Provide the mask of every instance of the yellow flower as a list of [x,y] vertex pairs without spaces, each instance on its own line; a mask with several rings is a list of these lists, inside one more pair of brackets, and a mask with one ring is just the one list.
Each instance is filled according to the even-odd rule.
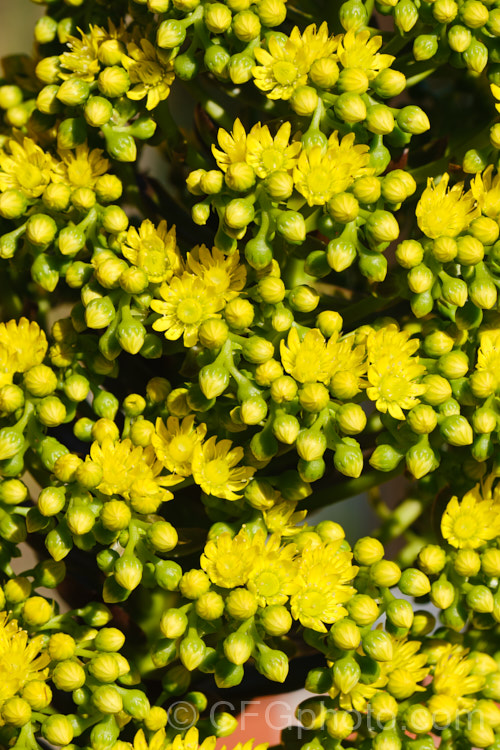
[[296,88],[307,83],[308,73],[315,59],[326,58],[333,54],[338,44],[338,38],[329,35],[327,24],[323,22],[318,30],[315,24],[309,25],[301,35],[299,28],[294,27],[288,39],[283,41],[275,36],[270,36],[268,43],[268,51],[258,47],[254,50],[255,58],[260,65],[254,67],[252,71],[256,86],[266,93],[267,97],[273,100],[280,99],[289,100]]
[[172,499],[173,495],[166,487],[174,485],[180,482],[182,478],[173,474],[165,476],[159,476],[164,466],[157,460],[152,444],[146,447],[134,446],[130,439],[113,442],[110,438],[106,438],[101,445],[95,441],[90,448],[90,456],[93,462],[101,467],[103,474],[102,479],[97,489],[105,495],[119,495],[130,501],[135,496],[147,496],[158,507],[161,503]]
[[492,177],[494,167],[491,163],[484,171],[482,175],[478,173],[471,182],[471,190],[472,194],[477,201],[480,209],[483,214],[491,218],[499,220],[500,216],[500,174],[498,173]]
[[500,86],[492,83],[490,86],[492,94],[497,101],[495,104],[496,110],[500,112]]
[[363,344],[355,345],[354,340],[354,336],[349,335],[336,341],[334,336],[331,337],[328,347],[331,358],[330,375],[332,379],[337,375],[347,373],[355,380],[359,390],[365,387],[366,383],[363,376],[366,374],[366,350]]
[[110,164],[109,160],[102,156],[103,152],[101,149],[94,149],[90,152],[87,142],[77,146],[74,152],[71,150],[62,150],[59,152],[62,159],[64,171],[61,176],[59,176],[54,181],[65,182],[72,187],[77,188],[85,187],[94,188],[97,179],[108,171]]
[[293,173],[293,177],[296,189],[304,196],[310,206],[326,204],[333,195],[343,192],[359,177],[374,172],[368,167],[369,159],[369,146],[360,144],[354,146],[355,134],[350,132],[339,143],[338,130],[329,137],[327,150],[318,145],[301,151]]
[[17,694],[29,680],[45,680],[48,676],[47,667],[50,661],[48,654],[42,651],[44,638],[40,635],[29,639],[27,632],[19,628],[16,620],[8,620],[7,612],[0,612],[0,707],[7,700]]
[[225,588],[232,588],[245,585],[252,569],[258,552],[258,547],[252,545],[252,540],[246,531],[243,529],[233,538],[226,532],[220,535],[214,540],[208,541],[200,558],[200,565],[215,585]]
[[167,750],[214,750],[216,742],[216,737],[212,736],[206,737],[200,745],[199,742],[199,733],[197,727],[192,727],[183,735],[176,735],[173,739],[171,743],[167,746]]
[[194,448],[203,441],[207,429],[205,424],[194,426],[195,415],[185,416],[181,424],[177,417],[169,416],[166,425],[160,417],[156,422],[156,430],[152,437],[152,443],[157,457],[168,470],[182,477],[191,476],[191,464]]
[[431,239],[436,239],[442,236],[455,237],[467,228],[472,220],[481,213],[475,205],[475,199],[471,192],[463,193],[463,183],[459,183],[448,190],[449,174],[445,173],[437,186],[435,185],[433,179],[429,177],[426,189],[424,190],[416,208],[417,223],[422,232]]
[[57,169],[57,165],[53,157],[46,153],[30,138],[24,137],[21,142],[10,138],[5,147],[0,150],[0,191],[11,189],[18,189],[31,199],[39,197],[43,192],[51,180],[53,172]]
[[288,335],[286,344],[283,339],[280,343],[280,352],[283,369],[297,381],[302,383],[319,381],[325,383],[329,382],[332,360],[331,347],[325,340],[319,329],[308,330],[301,342],[297,329],[292,327]]
[[179,274],[182,270],[182,260],[176,242],[176,229],[175,225],[168,230],[166,221],[162,220],[156,229],[151,220],[145,219],[138,229],[134,227],[129,228],[121,248],[123,256],[132,263],[142,269],[146,274],[150,282],[157,283],[170,280],[174,274]]
[[166,750],[169,745],[167,742],[165,729],[161,729],[155,732],[150,741],[148,742],[145,737],[144,730],[140,729],[135,735],[133,745],[133,750]]
[[466,493],[460,503],[456,496],[449,501],[441,520],[441,532],[443,537],[451,546],[461,549],[474,549],[481,546],[496,536],[500,532],[498,518],[498,514],[490,500],[483,500],[479,484],[473,489]]
[[405,362],[419,349],[419,342],[417,338],[411,339],[411,333],[399,330],[396,324],[392,323],[377,330],[371,330],[366,339],[366,347],[369,365],[376,365],[381,359],[389,359],[393,365],[399,362]]
[[192,472],[195,483],[199,485],[206,494],[229,500],[237,500],[242,496],[238,493],[243,490],[255,472],[255,468],[244,466],[236,467],[244,454],[243,448],[239,446],[232,448],[232,441],[224,439],[217,442],[216,437],[212,435],[205,443],[196,445],[193,452],[192,465]]
[[382,36],[375,36],[370,39],[370,31],[365,29],[357,33],[351,28],[340,40],[337,51],[338,59],[344,68],[356,68],[364,70],[370,80],[376,77],[379,72],[389,67],[395,58],[391,55],[377,53],[382,44]]
[[66,79],[75,76],[90,83],[94,80],[100,69],[100,64],[97,55],[100,43],[106,38],[106,30],[97,26],[90,26],[89,33],[85,34],[83,31],[79,30],[81,38],[73,36],[68,36],[66,44],[69,51],[62,53],[59,57],[62,68],[67,70],[62,72],[61,77]]
[[282,499],[268,510],[264,509],[262,512],[267,529],[272,534],[276,533],[282,536],[292,536],[304,530],[305,526],[298,526],[307,514],[307,510],[300,511],[296,511],[297,502]]
[[246,157],[246,146],[247,134],[241,122],[238,117],[233,124],[233,129],[230,134],[222,128],[218,130],[217,139],[220,149],[213,145],[212,152],[219,168],[225,172],[230,165],[234,163],[244,162]]
[[81,38],[69,36],[66,43],[69,50],[59,56],[62,68],[67,70],[61,71],[60,78],[67,79],[74,76],[92,83],[100,70],[100,63],[98,57],[99,49],[104,42],[114,40],[120,43],[123,47],[129,37],[122,22],[118,28],[110,21],[108,30],[102,27],[90,25],[87,35],[79,29]]
[[352,553],[340,547],[341,539],[337,542],[315,546],[311,544],[306,546],[302,553],[299,569],[299,590],[291,598],[291,613],[294,618],[300,621],[302,625],[320,632],[326,632],[326,628],[324,623],[331,624],[347,614],[344,604],[356,593],[354,588],[350,584],[359,569],[352,565]]
[[24,317],[17,322],[13,320],[0,324],[0,385],[11,382],[13,374],[17,372],[24,372],[36,365],[41,364],[45,356],[48,346],[45,334],[35,321],[30,322]]
[[474,706],[475,700],[463,697],[478,692],[484,684],[484,675],[470,674],[475,665],[474,660],[468,658],[469,651],[459,645],[447,644],[440,656],[434,669],[432,688],[435,694],[444,695],[454,698],[457,702],[457,714],[468,711]]
[[415,381],[422,377],[426,370],[423,365],[418,364],[417,358],[409,359],[405,362],[394,363],[390,358],[382,358],[375,364],[368,366],[368,380],[370,384],[366,391],[368,398],[376,403],[377,410],[383,413],[388,412],[393,418],[403,420],[405,417],[403,409],[410,409],[419,403],[418,397],[426,391],[426,386]]
[[[387,680],[380,676],[375,682],[368,685],[358,682],[346,693],[341,692],[335,685],[327,692],[332,699],[338,697],[340,707],[342,710],[365,712],[368,701],[383,687]],[[327,664],[333,666],[333,662],[327,662]]]
[[294,561],[296,553],[296,546],[291,543],[280,548],[280,534],[274,534],[266,541],[265,533],[260,529],[254,536],[253,543],[258,549],[258,553],[250,573],[247,587],[255,596],[261,607],[274,604],[283,604],[288,600],[288,596],[296,590],[297,566]]
[[301,148],[301,142],[297,140],[289,144],[291,129],[291,122],[286,122],[281,125],[273,140],[267,125],[263,126],[259,123],[254,126],[248,135],[246,145],[246,161],[252,167],[259,178],[264,178],[276,170],[290,171],[295,165]]
[[140,46],[133,42],[127,46],[127,55],[122,57],[122,64],[129,73],[132,88],[128,90],[127,97],[133,100],[139,100],[146,97],[146,108],[150,110],[155,108],[160,102],[169,96],[171,85],[175,77],[172,54],[154,47],[147,39],[141,39]]
[[406,685],[408,689],[408,693],[422,692],[426,689],[419,683],[429,674],[429,667],[426,666],[427,658],[426,654],[420,652],[421,646],[421,641],[410,641],[405,638],[393,638],[393,655],[391,660],[382,664],[382,674],[385,679],[384,685],[390,679]]
[[186,265],[187,269],[202,280],[208,288],[208,293],[226,301],[237,297],[239,292],[244,288],[246,280],[246,270],[244,266],[239,264],[240,256],[238,251],[228,256],[215,247],[210,252],[205,245],[198,245],[188,254]]
[[495,379],[497,388],[500,382],[500,330],[487,330],[480,336],[480,346],[478,350],[476,369],[488,371]]
[[182,277],[173,277],[169,284],[163,283],[159,290],[162,300],[153,300],[150,307],[163,316],[153,323],[153,328],[158,331],[163,331],[166,338],[170,340],[176,340],[183,336],[184,347],[192,347],[197,343],[199,326],[207,319],[211,317],[220,317],[219,311],[224,305],[224,298],[217,296],[198,276],[184,273]]

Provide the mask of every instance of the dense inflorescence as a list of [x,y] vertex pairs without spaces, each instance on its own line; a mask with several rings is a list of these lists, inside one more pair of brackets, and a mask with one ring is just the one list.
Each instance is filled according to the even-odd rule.
[[[479,0],[379,1],[253,0],[51,0],[36,25],[34,55],[8,57],[0,90],[0,307],[0,746],[26,750],[51,746],[92,750],[214,750],[216,738],[232,734],[238,721],[218,699],[240,684],[254,695],[266,693],[271,682],[300,687],[305,662],[307,699],[297,707],[298,725],[282,732],[286,750],[416,750],[500,748],[500,446],[500,173],[500,6]],[[375,534],[349,543],[335,519],[315,521],[307,513],[361,493],[368,492],[382,522]],[[401,474],[388,502],[377,488]],[[36,553],[31,569],[24,561],[28,544]]]

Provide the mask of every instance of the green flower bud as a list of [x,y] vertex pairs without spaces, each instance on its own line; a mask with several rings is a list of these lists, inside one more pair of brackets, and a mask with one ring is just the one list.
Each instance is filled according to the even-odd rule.
[[181,642],[179,652],[181,662],[187,670],[192,671],[198,667],[203,660],[205,653],[205,645],[203,641],[199,636],[197,632],[194,628],[190,628],[186,637]]
[[372,565],[370,569],[370,577],[377,586],[386,587],[392,587],[396,585],[400,579],[401,575],[401,571],[398,565],[394,562],[387,560],[380,560],[380,561]]
[[232,229],[244,229],[254,220],[254,210],[253,205],[246,200],[242,199],[234,199],[227,204],[224,215],[224,219],[227,226]]
[[141,581],[143,570],[142,564],[137,558],[125,555],[115,562],[114,575],[117,583],[128,591],[131,591],[137,587]]
[[44,738],[50,743],[59,746],[66,746],[72,741],[74,734],[71,723],[67,717],[59,714],[54,714],[44,719],[41,727],[41,731]]
[[224,601],[220,595],[212,591],[210,591],[203,594],[196,600],[195,609],[198,615],[204,619],[210,621],[215,620],[222,616],[224,609]]
[[228,69],[231,57],[228,51],[219,45],[214,44],[206,49],[204,57],[204,62],[207,69],[218,78],[224,80],[228,78],[229,74]]
[[393,656],[392,638],[385,632],[381,630],[373,630],[370,631],[362,637],[362,645],[364,650],[367,655],[379,662],[383,662],[390,661]]
[[416,568],[407,568],[402,574],[398,585],[401,592],[406,595],[415,597],[422,596],[430,592],[431,586],[429,579],[424,573]]
[[433,604],[440,609],[446,609],[453,604],[455,597],[455,590],[453,585],[442,576],[439,580],[434,582],[431,587],[430,598]]
[[114,98],[119,97],[126,93],[130,86],[130,81],[128,73],[124,68],[117,66],[111,66],[103,69],[98,77],[97,82],[99,90],[105,97]]
[[364,70],[360,68],[349,67],[342,70],[341,69],[337,84],[339,91],[347,93],[362,94],[366,92],[369,86],[369,79]]
[[[409,105],[400,110],[397,116],[397,122],[400,128],[405,132],[413,134],[420,134],[426,131],[430,128],[430,123],[427,116],[420,107],[413,105]],[[448,2],[448,0],[436,0],[436,2]],[[434,3],[434,8],[437,6]]]
[[361,634],[359,628],[353,621],[346,618],[345,617],[332,625],[328,638],[328,640],[332,642],[335,647],[348,651],[357,649],[361,641]]
[[456,24],[450,27],[447,32],[448,44],[453,51],[460,53],[464,52],[469,46],[472,39],[472,35],[469,29],[461,25]]
[[399,226],[394,216],[386,211],[378,210],[370,214],[365,225],[365,231],[370,243],[377,245],[386,242],[391,242],[397,239],[399,235]]
[[452,393],[450,384],[446,379],[439,375],[429,375],[424,377],[422,382],[426,385],[426,390],[422,397],[429,405],[436,406],[443,403],[449,399]]
[[477,719],[473,719],[469,726],[465,730],[465,736],[472,746],[482,748],[494,747],[496,737],[492,727],[483,720]]
[[[255,364],[259,364],[271,359],[274,353],[274,346],[270,341],[258,336],[253,336],[245,340],[242,346],[242,352],[243,356],[247,361]],[[227,307],[226,309],[226,320],[227,318]]]
[[104,297],[92,299],[86,307],[85,312],[85,320],[88,327],[97,330],[105,328],[109,325],[116,315],[116,312],[110,297]]
[[215,667],[215,674],[214,674],[216,686],[224,689],[236,686],[240,684],[244,676],[244,670],[242,666],[233,664],[226,659],[223,658],[218,660]]
[[23,193],[15,189],[11,189],[4,192],[0,195],[0,216],[9,220],[19,218],[26,212],[28,203],[26,198]]
[[371,86],[376,93],[383,98],[391,98],[396,96],[404,91],[406,84],[406,79],[403,73],[389,68],[386,68],[377,75],[371,83]]
[[369,204],[375,203],[380,198],[381,190],[380,181],[374,176],[365,176],[359,178],[354,182],[352,190],[354,195],[360,203]]
[[61,661],[57,664],[52,673],[52,680],[57,689],[62,690],[66,692],[70,692],[84,685],[86,678],[85,670],[83,668],[78,662],[70,660],[65,661]]
[[367,117],[367,109],[363,100],[357,93],[341,93],[334,105],[334,110],[337,117],[347,123],[351,123],[362,122]]
[[375,564],[383,558],[384,552],[384,548],[380,541],[371,537],[365,537],[358,540],[354,546],[353,553],[356,560],[359,564],[369,566]]
[[356,594],[347,602],[346,607],[348,610],[350,616],[358,626],[362,627],[373,624],[380,614],[379,608],[375,600],[370,597],[370,596],[362,594]]
[[496,548],[489,548],[484,551],[481,556],[481,570],[489,577],[498,577],[500,574],[500,550]]
[[353,659],[351,655],[348,655],[343,658],[336,661],[333,667],[333,677],[334,683],[340,692],[345,693],[350,693],[354,687],[358,684],[361,674],[361,670],[359,664]]
[[155,579],[159,586],[164,589],[170,591],[174,591],[178,589],[179,583],[182,577],[182,569],[178,563],[168,560],[162,560],[155,565]]
[[[323,433],[313,429],[302,429],[296,437],[296,449],[299,456],[306,461],[314,461],[322,457],[327,447],[327,440]],[[278,435],[275,436],[279,439]]]
[[299,244],[303,242],[306,236],[306,230],[304,218],[300,213],[292,211],[281,211],[278,217],[276,225],[277,231],[289,242],[295,244]]
[[413,625],[414,615],[412,605],[407,601],[394,599],[389,604],[386,611],[388,619],[394,627],[408,629]]
[[88,99],[90,92],[90,86],[86,81],[76,78],[69,78],[60,85],[56,96],[59,101],[66,106],[72,107],[76,107],[83,104]]
[[[102,126],[106,142],[106,148],[110,156],[120,162],[135,162],[137,155],[137,148],[133,136],[119,131],[114,131],[110,125],[108,124]],[[111,70],[109,67],[105,70]]]
[[463,53],[463,59],[468,69],[475,73],[481,73],[487,65],[488,59],[488,48],[480,41],[473,36],[470,45]]
[[99,711],[104,714],[116,714],[123,710],[123,701],[121,696],[116,687],[107,685],[101,685],[92,693],[92,702]]
[[316,413],[324,409],[328,405],[330,398],[328,391],[321,383],[310,383],[304,385],[299,392],[299,400],[300,404],[305,411],[312,413]]
[[229,634],[224,640],[223,645],[225,658],[232,663],[238,665],[244,664],[251,656],[254,645],[253,639],[248,634],[237,632]]
[[480,28],[485,25],[488,21],[489,16],[488,9],[483,3],[478,0],[468,0],[460,7],[460,15],[462,20],[466,26],[473,29]]
[[258,654],[256,657],[255,662],[257,669],[265,678],[275,682],[284,682],[287,676],[289,667],[288,657],[281,651],[270,648],[263,644],[258,644]]
[[348,240],[342,240],[341,237],[330,241],[327,247],[327,254],[326,256],[328,264],[332,269],[339,273],[348,268],[354,263],[357,255],[356,247],[354,243]]
[[[309,72],[309,78],[317,87],[324,89],[332,89],[339,77],[339,69],[337,64],[333,58],[327,57],[315,59]],[[359,5],[364,9],[361,2]]]
[[441,423],[440,428],[441,434],[446,441],[452,445],[460,446],[472,444],[473,439],[473,433],[472,428],[466,418],[460,415],[454,415],[445,418]]
[[416,734],[424,734],[431,731],[433,724],[433,717],[428,708],[419,704],[411,706],[405,711],[404,718],[408,730]]
[[59,149],[72,149],[85,142],[87,135],[85,119],[78,117],[74,118],[67,118],[60,123],[57,134],[57,145]]
[[414,27],[418,20],[419,15],[416,5],[410,0],[399,0],[394,10],[394,16],[395,24],[402,33],[407,33]]
[[357,218],[359,211],[359,205],[357,199],[350,193],[340,193],[330,199],[327,205],[328,211],[334,220],[341,224],[345,224],[349,223]]
[[263,611],[260,619],[260,623],[266,632],[272,636],[282,636],[289,632],[292,626],[292,619],[288,610],[283,605],[271,605],[266,607]]
[[493,595],[490,589],[482,585],[476,585],[478,586],[473,586],[467,594],[466,598],[467,606],[471,608],[473,611],[481,613],[492,613],[494,604]]
[[438,37],[433,34],[421,34],[414,40],[413,49],[415,60],[420,61],[430,60],[438,52]]
[[30,721],[32,712],[29,702],[19,697],[12,697],[5,701],[2,707],[2,718],[6,724],[16,727],[22,727]]
[[455,379],[464,377],[467,373],[469,368],[469,364],[467,356],[464,352],[458,351],[453,351],[440,357],[438,364],[439,372],[448,379]]
[[162,616],[160,622],[160,628],[165,637],[172,639],[178,638],[184,634],[188,625],[187,615],[181,610],[175,609],[168,609]]
[[375,721],[384,723],[384,724],[394,719],[398,712],[398,704],[394,697],[385,691],[378,691],[371,699],[369,705],[370,711]]
[[54,239],[57,233],[57,227],[55,222],[52,217],[44,214],[34,214],[29,219],[26,226],[26,238],[34,245],[43,247],[49,245]]
[[363,456],[359,444],[353,438],[345,438],[335,446],[334,463],[336,469],[343,475],[355,478],[360,477],[363,467]]

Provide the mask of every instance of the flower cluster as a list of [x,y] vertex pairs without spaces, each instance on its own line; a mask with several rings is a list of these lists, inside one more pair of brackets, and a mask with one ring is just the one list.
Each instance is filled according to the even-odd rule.
[[[498,7],[475,0],[368,2],[346,0],[337,11],[328,0],[284,4],[284,0],[51,0],[35,27],[35,55],[7,58],[0,93],[0,303],[0,732],[0,746],[28,750],[44,745],[92,750],[211,750],[237,727],[236,717],[213,704],[215,692],[294,678],[297,656],[316,659],[304,682],[311,696],[296,709],[300,727],[286,729],[281,744],[287,749],[430,750],[437,736],[443,750],[500,744],[500,663],[497,644],[500,619],[500,457],[499,450],[500,332],[500,232]],[[382,523],[375,536],[350,541],[335,518],[335,502],[367,491]],[[404,474],[403,496],[386,502],[380,484]],[[32,567],[17,558],[28,544],[37,551]],[[331,505],[331,519],[318,521],[309,511]],[[392,15],[398,32],[386,31],[381,15]],[[386,546],[402,538],[396,563]]]

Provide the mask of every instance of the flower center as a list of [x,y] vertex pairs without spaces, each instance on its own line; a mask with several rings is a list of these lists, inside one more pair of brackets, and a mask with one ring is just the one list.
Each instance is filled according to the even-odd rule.
[[172,458],[175,462],[182,463],[188,461],[192,454],[193,450],[193,441],[187,436],[181,435],[172,439],[169,446],[169,452]]
[[162,243],[154,240],[144,241],[141,244],[138,255],[138,265],[149,275],[154,275],[161,274],[165,271],[166,261]]
[[283,164],[283,153],[277,149],[273,148],[268,148],[263,151],[261,159],[262,160],[262,164],[266,170],[270,172],[281,168]]
[[20,185],[28,189],[36,188],[43,180],[43,176],[41,170],[33,164],[27,164],[21,169],[17,170],[16,175]]
[[290,62],[283,61],[279,61],[273,65],[273,73],[275,78],[279,84],[284,85],[289,85],[293,83],[296,79],[297,75],[297,70],[295,66]]
[[379,388],[380,395],[384,400],[391,401],[398,401],[406,397],[408,389],[408,383],[397,376],[393,375],[385,375],[381,381]]
[[311,617],[320,617],[324,610],[324,597],[320,592],[311,590],[304,593],[301,598],[301,609],[304,614]]
[[475,535],[478,527],[476,519],[471,515],[460,515],[455,521],[453,527],[454,535],[460,539],[469,539]]
[[88,162],[80,160],[74,160],[68,167],[67,172],[69,181],[75,186],[83,187],[92,185],[92,170]]
[[230,475],[230,471],[226,462],[222,459],[215,459],[206,463],[205,470],[205,476],[208,482],[215,485],[222,485],[227,483]]
[[260,596],[271,597],[280,593],[280,580],[277,574],[270,570],[264,570],[255,579],[256,590]]
[[195,298],[188,298],[178,303],[177,310],[177,317],[182,323],[189,324],[193,324],[199,321],[202,316],[202,306]]

